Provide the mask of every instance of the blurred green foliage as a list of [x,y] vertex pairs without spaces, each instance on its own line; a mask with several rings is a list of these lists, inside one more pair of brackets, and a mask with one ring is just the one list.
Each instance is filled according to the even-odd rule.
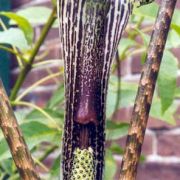
[[[60,143],[63,128],[64,110],[64,85],[62,81],[45,107],[39,107],[29,102],[22,101],[24,97],[40,84],[48,79],[54,78],[62,75],[63,69],[63,65],[61,65],[59,74],[50,74],[37,82],[30,87],[27,88],[26,92],[21,93],[12,104],[18,106],[26,106],[30,109],[16,111],[16,116],[21,127],[29,148],[30,148],[36,162],[41,169],[43,179],[58,179],[60,160]],[[150,116],[174,125],[175,123],[174,114],[177,107],[175,99],[180,97],[180,89],[176,85],[177,73],[179,68],[177,58],[171,51],[172,48],[176,48],[180,46],[180,41],[178,41],[180,34],[180,11],[176,9],[164,55],[152,106]],[[51,9],[39,6],[37,7],[30,7],[20,10],[15,13],[9,12],[0,12],[0,14],[9,18],[9,23],[10,27],[7,29],[1,20],[1,25],[4,31],[0,31],[0,49],[13,53],[17,58],[20,67],[24,62],[28,62],[28,58],[36,42],[34,37],[33,26],[45,24],[51,13]],[[106,128],[107,140],[113,142],[108,147],[106,157],[105,180],[113,179],[116,169],[116,165],[112,154],[117,154],[121,155],[123,151],[121,147],[114,141],[125,136],[128,130],[128,125],[126,119],[121,119],[121,123],[114,122],[112,118],[115,111],[121,108],[133,106],[137,90],[137,83],[122,80],[120,90],[118,87],[118,78],[113,71],[110,78],[107,102],[107,124]],[[147,6],[135,9],[130,21],[126,29],[125,35],[122,39],[119,46],[119,60],[122,61],[132,58],[136,55],[140,56],[139,60],[142,64],[144,63],[150,37],[158,9],[158,5],[155,3]],[[0,179],[18,179],[18,174],[5,141],[2,134],[0,134]],[[43,56],[40,61],[36,60],[31,68],[36,68],[45,64],[52,63],[58,60],[41,61],[46,60]],[[43,161],[53,154],[52,166],[49,169]],[[58,28],[58,22],[56,21],[52,28]],[[116,98],[120,92],[120,99]],[[112,69],[116,69],[115,63]],[[112,171],[108,171],[111,167]]]

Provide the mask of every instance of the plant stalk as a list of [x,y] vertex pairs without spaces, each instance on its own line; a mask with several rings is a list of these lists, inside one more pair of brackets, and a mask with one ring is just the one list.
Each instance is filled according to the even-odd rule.
[[45,152],[46,153],[42,155],[39,159],[40,162],[43,162],[49,155],[55,151],[58,147],[59,146],[55,145],[51,147]]
[[18,92],[20,89],[23,83],[26,78],[27,74],[31,71],[33,63],[34,63],[35,58],[38,53],[40,48],[44,41],[47,36],[48,33],[57,17],[56,15],[56,11],[57,7],[55,6],[53,9],[51,14],[47,22],[42,30],[41,34],[38,40],[33,49],[30,57],[28,61],[25,65],[21,71],[13,88],[10,97],[10,101],[14,101],[16,99]]
[[34,163],[23,136],[18,124],[18,123],[12,109],[8,98],[6,94],[1,79],[0,82],[0,128],[1,128],[6,140],[8,144],[13,158],[16,166],[19,172],[21,179],[26,180],[36,180],[40,179],[36,171]]
[[[120,9],[115,8],[117,4],[117,1],[99,1],[89,0],[85,1],[73,0],[66,1],[60,0],[60,30],[62,34],[61,38],[62,42],[63,57],[65,66],[65,86],[66,112],[64,129],[62,155],[62,168],[63,180],[68,180],[73,179],[78,176],[91,179],[102,180],[103,178],[104,160],[104,150],[105,134],[104,130],[105,126],[105,108],[108,82],[111,63],[117,50],[118,42],[130,15],[130,11],[120,11]],[[75,157],[77,152],[81,154],[92,154],[93,157],[89,156],[88,164],[92,167],[92,172],[87,178],[84,173],[75,175],[75,172],[80,172],[78,167],[82,162],[77,162]],[[132,8],[132,4],[128,1],[125,5],[124,9]],[[122,22],[119,13],[124,17]],[[116,34],[112,34],[112,32],[117,32]]]
[[120,180],[135,180],[136,178],[138,165],[145,133],[153,96],[156,83],[158,74],[160,67],[164,49],[166,42],[171,22],[173,14],[177,0],[162,0],[162,1],[156,21],[148,50],[146,62],[144,66],[142,71],[137,94],[130,124],[130,128],[128,134],[125,151],[122,162]]

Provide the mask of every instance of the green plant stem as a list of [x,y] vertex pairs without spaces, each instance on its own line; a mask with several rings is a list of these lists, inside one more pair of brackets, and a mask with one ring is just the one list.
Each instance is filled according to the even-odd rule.
[[23,97],[24,97],[35,88],[41,84],[47,81],[56,77],[58,77],[62,74],[59,72],[57,73],[51,74],[48,76],[46,76],[33,84],[23,92],[22,91],[21,95],[16,98],[16,101],[19,101],[23,99]]
[[0,49],[1,49],[8,52],[17,56],[21,59],[26,60],[22,57],[21,53],[20,55],[17,51],[15,51],[12,49],[2,45],[0,45]]
[[[117,51],[116,58],[117,70],[118,82],[117,95],[115,107],[114,113],[117,109],[118,110],[120,104],[121,96],[121,91],[120,93],[121,87],[121,58],[120,60],[119,55]],[[137,32],[135,33],[131,33],[131,31],[129,31],[128,34],[129,36],[128,37],[133,40],[135,39],[138,34]],[[137,24],[135,28],[139,29],[141,26],[144,19],[144,17],[141,17]],[[133,55],[134,54],[128,56],[128,55],[125,57],[129,57]],[[129,49],[128,47],[127,50]]]
[[43,156],[39,158],[40,163],[41,162],[45,160],[51,153],[55,151],[58,147],[59,146],[55,145],[51,147],[42,155]]
[[40,37],[35,45],[30,57],[21,71],[13,88],[10,97],[10,101],[14,101],[15,100],[18,93],[23,83],[26,78],[28,73],[31,71],[33,63],[34,63],[35,58],[38,53],[40,48],[44,41],[48,33],[57,17],[56,16],[56,6],[55,6],[52,11],[51,15],[50,16],[41,33]]
[[[131,30],[131,28],[128,32],[128,38],[132,39],[133,41],[139,33],[140,32],[134,31]],[[144,20],[144,17],[141,17],[139,21],[137,23],[133,29],[139,29],[141,26]]]
[[121,90],[120,92],[121,88],[121,60],[119,56],[118,51],[116,54],[116,58],[117,72],[118,83],[117,86],[117,96],[116,101],[115,108],[114,112],[116,112],[116,110],[118,110],[120,104],[121,98]]

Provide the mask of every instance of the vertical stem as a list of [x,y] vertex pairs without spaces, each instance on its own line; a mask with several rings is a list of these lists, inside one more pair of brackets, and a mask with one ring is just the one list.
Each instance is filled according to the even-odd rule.
[[[130,15],[132,7],[132,1],[106,0],[108,1],[100,0],[97,1],[93,0],[70,0],[68,1],[60,0],[60,30],[62,34],[62,42],[63,56],[65,64],[65,86],[66,110],[64,130],[63,140],[62,161],[62,168],[63,180],[69,180],[75,177],[73,172],[80,171],[73,168],[80,164],[77,164],[75,156],[76,152],[80,151],[80,153],[86,151],[94,157],[88,156],[91,160],[89,161],[93,166],[92,174],[89,175],[89,180],[93,173],[93,179],[99,180],[103,179],[104,162],[105,122],[105,108],[109,75],[112,60],[116,52],[119,41]],[[84,174],[82,173],[79,177]]]
[[13,88],[10,96],[10,100],[13,101],[14,101],[20,88],[22,85],[27,75],[30,71],[32,69],[32,65],[39,50],[47,35],[53,24],[56,19],[56,11],[57,7],[55,6],[53,9],[51,14],[47,22],[44,27],[38,40],[34,48],[28,61],[23,68],[20,73],[18,77],[14,87]]
[[142,72],[137,95],[132,115],[130,127],[126,143],[125,153],[123,159],[121,170],[121,175],[120,180],[135,180],[137,172],[137,168],[141,151],[141,149],[143,142],[151,105],[154,91],[159,70],[167,37],[169,30],[172,17],[176,4],[176,0],[162,0],[162,2],[157,18],[149,47],[147,55],[147,59]]
[[0,79],[0,126],[7,142],[9,146],[11,153],[17,168],[19,172],[20,176],[23,180],[36,180],[40,179],[37,173],[36,172],[34,163],[30,153],[24,139],[12,109],[9,102],[8,98],[6,94],[2,83]]
[[117,94],[115,107],[114,111],[115,113],[118,109],[120,104],[121,98],[121,90],[120,92],[121,86],[121,59],[119,57],[118,51],[116,54],[116,58],[117,70],[118,83],[117,84]]

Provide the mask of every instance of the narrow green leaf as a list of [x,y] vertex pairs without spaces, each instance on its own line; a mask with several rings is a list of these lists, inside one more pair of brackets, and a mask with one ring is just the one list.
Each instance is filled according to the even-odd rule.
[[28,19],[25,18],[21,16],[16,14],[17,13],[7,12],[1,12],[0,14],[9,18],[16,22],[16,23],[22,31],[23,31],[29,45],[32,44],[34,35],[34,32],[32,27],[28,20]]
[[137,28],[134,28],[134,29],[139,35],[142,39],[143,40],[143,44],[141,43],[140,42],[141,46],[145,46],[145,48],[147,48],[150,40],[150,35],[149,35],[145,33],[144,33]]
[[63,123],[64,116],[64,112],[56,111],[51,109],[45,108],[46,109],[42,109],[53,119],[53,122],[42,114],[42,113],[36,110],[31,111],[24,119],[25,122],[29,122],[34,121],[42,123],[48,126],[48,127],[52,127],[56,128],[57,124],[59,126],[57,127],[62,127]]
[[162,112],[164,113],[169,107],[172,103],[174,99],[176,87],[176,81],[178,69],[178,65],[176,57],[171,53],[171,52],[167,51],[164,53],[163,60],[161,65],[160,72],[158,78],[158,88],[161,100],[162,108]]
[[58,105],[64,101],[64,87],[62,84],[53,94],[53,95],[49,101],[48,100],[47,107],[49,109],[56,109]]
[[21,9],[16,12],[19,15],[27,19],[28,19],[29,22],[34,25],[41,25],[46,23],[51,13],[51,9],[44,6],[33,6],[35,7],[30,7]]
[[0,34],[0,44],[6,44],[17,47],[18,48],[23,51],[28,49],[29,47],[26,39],[23,32],[21,32],[23,31],[17,28],[11,28],[5,31],[1,31]]

